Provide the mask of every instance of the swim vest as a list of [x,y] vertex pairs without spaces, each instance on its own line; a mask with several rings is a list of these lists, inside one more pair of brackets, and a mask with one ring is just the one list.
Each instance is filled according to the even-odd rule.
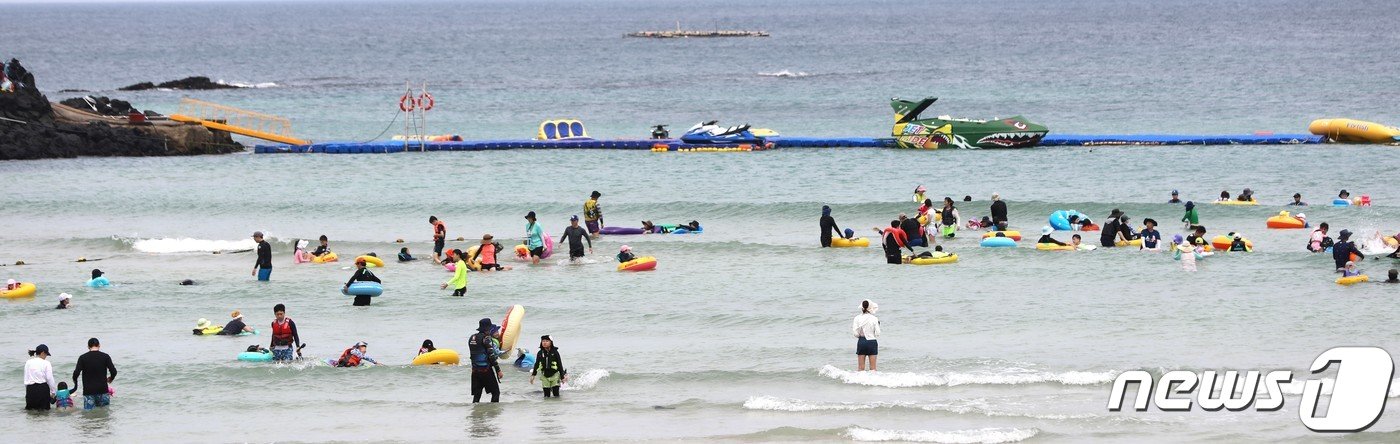
[[272,341],[274,345],[292,345],[293,336],[290,318],[284,318],[284,322],[278,322],[274,321],[272,324]]

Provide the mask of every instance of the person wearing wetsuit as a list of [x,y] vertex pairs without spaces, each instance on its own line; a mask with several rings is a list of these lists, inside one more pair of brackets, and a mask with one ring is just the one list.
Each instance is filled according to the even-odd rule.
[[997,231],[1004,231],[1008,228],[1007,206],[1005,202],[1001,200],[998,193],[993,193],[992,198],[993,201],[990,207],[991,216],[991,220]]
[[907,246],[920,246],[927,247],[927,240],[924,235],[922,227],[916,219],[909,218],[904,214],[900,214],[899,218],[901,231],[904,231]]
[[293,349],[301,343],[295,322],[285,315],[286,310],[285,305],[280,303],[275,305],[274,310],[275,318],[271,325],[272,334],[270,341],[270,347],[274,361],[289,361],[293,359]]
[[1350,256],[1355,255],[1360,259],[1366,258],[1349,238],[1353,233],[1346,229],[1340,231],[1337,241],[1333,245],[1333,253],[1336,270],[1341,271],[1344,267],[1347,261],[1351,261]]
[[89,351],[78,358],[72,377],[75,391],[81,376],[84,399],[84,410],[91,410],[96,407],[108,406],[110,401],[108,384],[114,380],[117,371],[110,356],[100,350],[100,341],[96,338],[90,338],[87,343]]
[[1172,190],[1171,195],[1171,199],[1166,203],[1173,204],[1179,204],[1183,202],[1179,198],[1179,190]]
[[1134,240],[1140,238],[1140,234],[1134,231],[1129,223],[1130,219],[1126,216],[1121,216],[1119,220],[1119,231],[1123,240]]
[[1120,220],[1121,214],[1116,210],[1111,214],[1109,218],[1101,228],[1100,236],[1101,246],[1106,247],[1115,247],[1116,243],[1116,239],[1120,233],[1121,222]]
[[825,248],[830,247],[833,239],[832,235],[833,231],[838,237],[842,237],[841,229],[837,225],[834,219],[831,215],[831,207],[823,205],[822,210],[822,215],[819,222],[821,231],[820,238],[821,247]]
[[271,258],[271,247],[269,243],[265,241],[262,232],[258,231],[253,234],[253,239],[257,244],[257,258],[253,270],[252,275],[257,276],[258,281],[269,281],[272,267]]
[[564,244],[566,240],[570,250],[570,261],[574,261],[584,256],[584,242],[587,241],[587,251],[592,254],[591,238],[588,233],[584,228],[579,226],[579,217],[575,215],[570,218],[570,226],[565,228],[559,242]]
[[897,220],[891,221],[890,228],[882,230],[877,227],[875,231],[882,234],[882,242],[886,258],[888,264],[903,264],[903,259],[900,248],[907,248],[913,253],[914,251],[912,247],[908,246],[906,232],[900,228],[900,222]]
[[328,237],[322,234],[319,238],[320,245],[316,249],[311,252],[311,255],[317,257],[330,253],[328,245]]
[[[380,279],[367,269],[367,262],[363,259],[357,259],[355,263],[357,269],[343,287],[343,291],[348,290],[349,286],[354,283],[363,281],[381,283]],[[373,297],[361,295],[356,295],[354,298],[353,306],[369,306]]]
[[479,321],[477,333],[469,337],[468,343],[471,362],[471,391],[474,403],[479,403],[483,392],[491,394],[490,402],[499,402],[499,381],[503,376],[497,361],[499,352],[489,333],[493,327],[490,318],[484,318]]

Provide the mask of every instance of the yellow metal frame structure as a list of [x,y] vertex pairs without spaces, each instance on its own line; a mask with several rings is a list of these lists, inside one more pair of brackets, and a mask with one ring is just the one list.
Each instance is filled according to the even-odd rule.
[[177,113],[169,116],[171,120],[199,124],[212,129],[270,141],[294,145],[309,145],[311,141],[297,138],[292,135],[291,121],[285,118],[189,98],[182,98]]

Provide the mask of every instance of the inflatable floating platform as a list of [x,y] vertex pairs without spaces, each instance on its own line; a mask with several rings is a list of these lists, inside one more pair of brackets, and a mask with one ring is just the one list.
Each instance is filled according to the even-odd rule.
[[[623,139],[615,140],[584,139],[580,140],[482,140],[409,142],[407,151],[473,151],[539,149],[602,149],[665,152],[710,152],[755,151],[769,148],[744,144],[688,144],[675,139]],[[1316,144],[1324,142],[1324,137],[1310,134],[1244,135],[1082,135],[1053,133],[1045,136],[1040,142],[1040,146],[1184,145],[1243,145]],[[260,154],[293,153],[360,154],[405,152],[404,141],[375,141],[371,142],[327,142],[302,145],[256,145],[253,151]],[[796,148],[894,148],[896,144],[894,138],[846,137],[773,137],[768,139],[773,149]]]

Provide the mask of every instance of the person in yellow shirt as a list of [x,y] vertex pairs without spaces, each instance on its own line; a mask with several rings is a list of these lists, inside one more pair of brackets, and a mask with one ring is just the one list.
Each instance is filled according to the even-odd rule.
[[598,200],[601,196],[600,191],[592,191],[590,199],[583,204],[585,222],[589,235],[595,238],[599,236],[602,225],[602,215]]

